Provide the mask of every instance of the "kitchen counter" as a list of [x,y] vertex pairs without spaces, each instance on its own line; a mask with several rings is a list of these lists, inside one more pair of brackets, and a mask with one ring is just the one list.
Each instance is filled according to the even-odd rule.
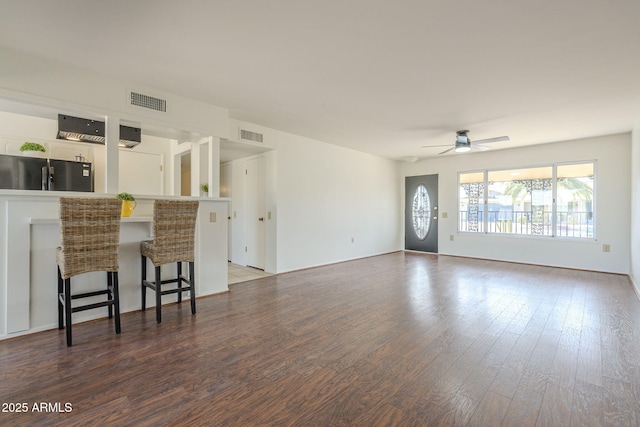
[[[132,223],[136,222],[149,223],[153,223],[153,217],[149,216],[147,217],[125,217],[121,218],[121,223]],[[59,224],[59,218],[54,218],[48,217],[50,218],[30,218],[30,224],[34,225],[43,224]]]
[[[55,256],[55,249],[60,243],[60,236],[58,215],[59,197],[116,197],[112,194],[9,190],[0,190],[0,295],[6,296],[0,300],[0,339],[49,329],[57,328],[57,278]],[[120,300],[122,312],[140,310],[140,264],[139,241],[151,238],[152,228],[153,202],[156,198],[169,199],[187,199],[200,201],[196,231],[196,281],[197,297],[228,291],[227,265],[228,213],[228,199],[203,197],[141,196],[134,195],[138,204],[132,216],[122,220],[119,259]],[[74,323],[107,316],[100,309],[74,313]],[[79,291],[90,285],[93,275],[101,273],[89,273],[75,277],[71,284]],[[174,301],[175,296],[167,295],[166,302]],[[126,323],[122,331],[126,334]]]

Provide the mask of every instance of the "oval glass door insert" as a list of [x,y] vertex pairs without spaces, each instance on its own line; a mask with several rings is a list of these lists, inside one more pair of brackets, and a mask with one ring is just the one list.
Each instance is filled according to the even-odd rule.
[[421,184],[416,189],[413,197],[412,210],[412,220],[414,232],[419,240],[424,240],[428,234],[430,228],[431,206],[430,198],[425,185]]

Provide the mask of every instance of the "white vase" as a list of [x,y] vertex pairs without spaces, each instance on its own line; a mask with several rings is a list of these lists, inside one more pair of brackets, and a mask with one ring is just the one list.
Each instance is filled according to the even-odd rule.
[[30,151],[24,150],[26,151],[22,151],[22,155],[26,157],[33,157],[42,158],[46,158],[46,153],[41,151]]

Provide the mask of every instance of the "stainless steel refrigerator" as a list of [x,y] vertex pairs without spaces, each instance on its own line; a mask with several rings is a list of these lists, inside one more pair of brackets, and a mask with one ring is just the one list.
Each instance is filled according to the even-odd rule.
[[27,157],[7,155],[0,155],[0,188],[5,189],[34,190],[93,192],[93,172],[91,163]]

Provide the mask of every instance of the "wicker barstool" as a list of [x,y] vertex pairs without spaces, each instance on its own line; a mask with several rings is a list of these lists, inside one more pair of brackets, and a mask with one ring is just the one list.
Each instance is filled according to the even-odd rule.
[[[196,314],[195,292],[194,251],[195,227],[199,202],[195,201],[163,200],[155,200],[154,205],[154,239],[141,242],[142,278],[141,282],[142,300],[142,311],[146,309],[146,287],[155,291],[156,313],[156,322],[161,323],[161,299],[162,295],[178,293],[178,303],[182,303],[182,292],[190,291],[191,310],[192,314]],[[177,273],[175,279],[161,280],[161,265],[175,262],[177,266]],[[151,260],[155,268],[155,281],[147,281],[147,257]],[[182,275],[182,262],[188,262],[189,272],[189,278]],[[161,290],[162,285],[176,283],[176,288]],[[183,282],[189,286],[183,287]]]
[[[115,313],[115,329],[117,334],[121,333],[118,282],[118,257],[122,201],[115,198],[71,198],[61,197],[59,208],[62,245],[57,248],[56,255],[58,269],[58,311],[59,329],[66,327],[66,339],[68,347],[72,345],[72,313],[107,306],[109,318],[113,318]],[[71,277],[93,271],[107,271],[107,284],[106,289],[76,294],[71,294]],[[84,305],[72,306],[72,300],[107,294],[107,300]]]

